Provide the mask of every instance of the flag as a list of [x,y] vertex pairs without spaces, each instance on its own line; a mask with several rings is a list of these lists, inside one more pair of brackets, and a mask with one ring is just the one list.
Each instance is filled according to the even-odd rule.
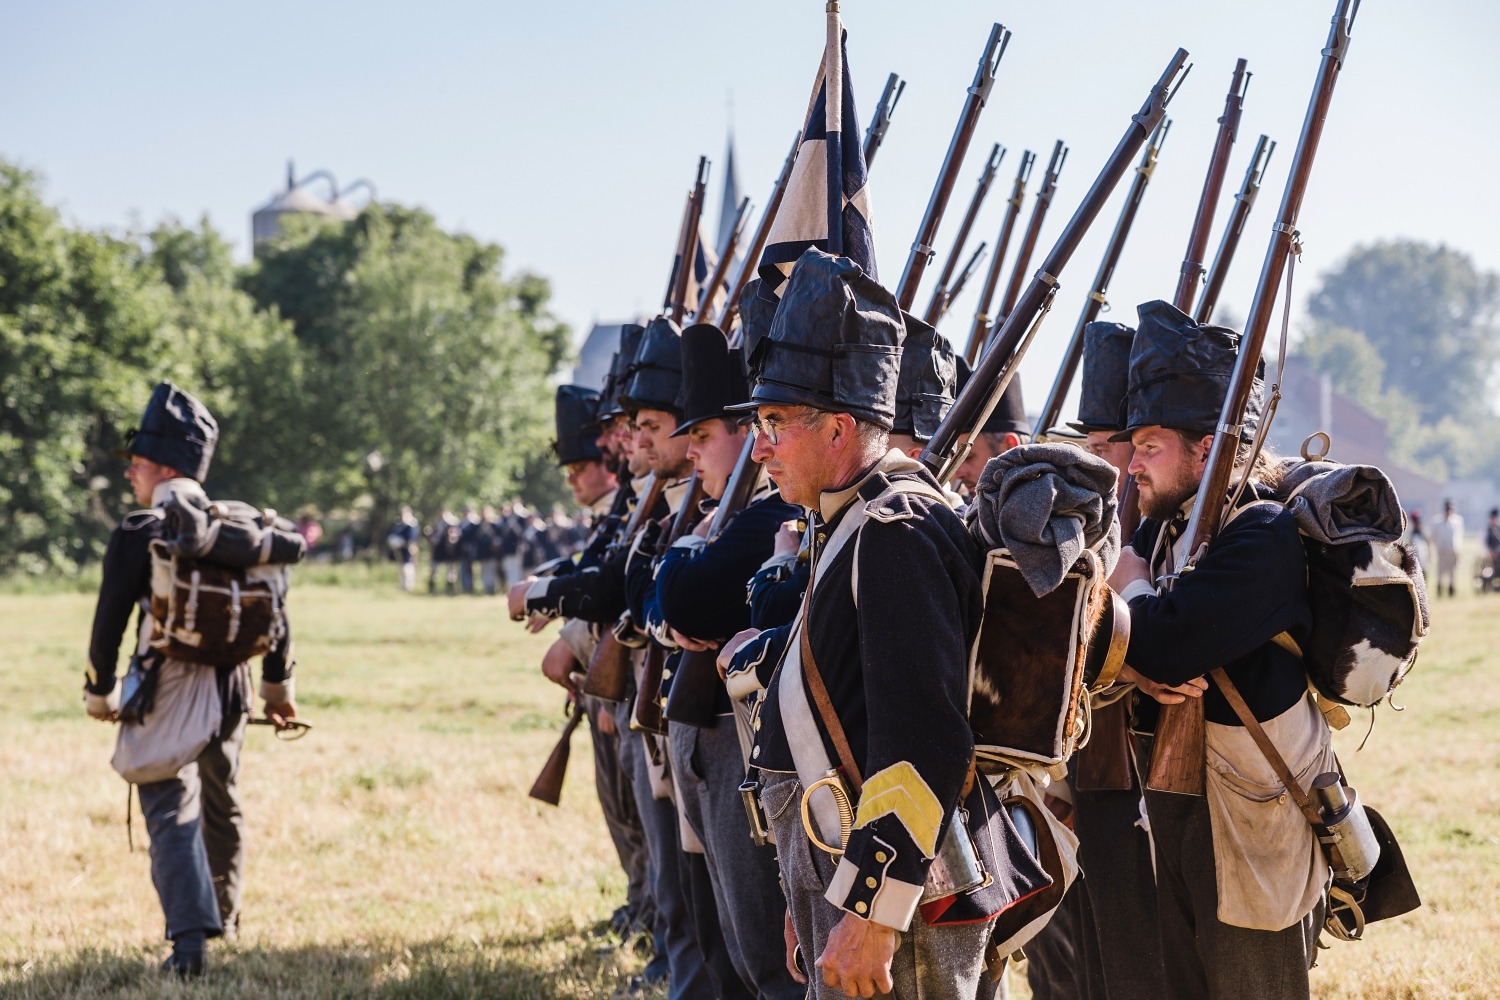
[[[783,201],[773,223],[757,270],[765,290],[779,296],[796,260],[810,247],[842,254],[859,264],[871,277],[878,280],[870,221],[870,204],[866,167],[847,60],[844,32],[840,31],[838,57],[842,88],[840,126],[830,133],[827,94],[827,68],[831,63],[827,49]],[[841,215],[841,244],[830,249],[830,220]],[[830,183],[830,175],[840,174],[838,186]]]

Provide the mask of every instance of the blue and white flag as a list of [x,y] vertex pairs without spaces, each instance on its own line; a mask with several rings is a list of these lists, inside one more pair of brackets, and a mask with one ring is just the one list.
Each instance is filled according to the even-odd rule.
[[[872,278],[877,278],[866,167],[843,35],[841,31],[838,57],[842,88],[841,113],[831,114],[827,98],[829,53],[825,48],[825,58],[783,200],[772,225],[758,268],[764,290],[779,296],[796,260],[811,246],[855,260]],[[839,237],[830,242],[831,221],[837,215],[843,220]],[[830,183],[830,176],[842,175],[840,185]]]

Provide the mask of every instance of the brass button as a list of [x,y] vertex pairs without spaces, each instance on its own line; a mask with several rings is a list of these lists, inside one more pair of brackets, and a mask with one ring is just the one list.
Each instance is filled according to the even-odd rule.
[[885,852],[881,851],[877,851],[875,854],[875,860],[879,863],[883,863],[887,861],[887,856]]
[[855,907],[856,912],[863,914],[867,912],[868,906],[865,902],[862,901],[856,902]]
[[867,886],[868,887],[873,889],[878,887],[878,880],[872,876],[873,877],[867,877],[865,881]]
[[757,716],[753,722],[753,727],[754,731],[758,732],[761,727],[761,719]]
[[1278,798],[1278,803],[1285,805],[1287,799],[1287,793],[1283,792]]

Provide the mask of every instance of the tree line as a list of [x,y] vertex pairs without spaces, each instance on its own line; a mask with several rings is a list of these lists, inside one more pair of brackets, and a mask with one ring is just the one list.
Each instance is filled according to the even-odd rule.
[[549,284],[533,274],[506,274],[502,247],[442,230],[424,210],[374,203],[353,223],[307,217],[283,218],[284,232],[248,265],[235,264],[229,243],[204,220],[194,228],[169,220],[144,233],[116,234],[67,225],[43,198],[38,176],[0,158],[0,572],[60,569],[97,560],[111,528],[132,505],[115,455],[157,381],[169,378],[203,399],[220,421],[221,439],[206,488],[210,494],[283,510],[359,511],[379,529],[403,503],[425,511],[456,502],[516,498],[543,506],[561,498],[561,484],[551,457],[552,399],[549,379],[571,351],[570,331],[548,312]]

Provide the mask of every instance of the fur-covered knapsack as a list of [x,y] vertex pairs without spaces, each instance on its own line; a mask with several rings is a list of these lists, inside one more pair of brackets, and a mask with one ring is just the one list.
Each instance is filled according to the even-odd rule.
[[1411,544],[1401,540],[1406,521],[1393,485],[1379,468],[1322,461],[1289,460],[1283,464],[1281,481],[1273,497],[1296,517],[1307,560],[1308,594],[1314,620],[1309,640],[1299,648],[1311,682],[1323,697],[1346,705],[1370,707],[1385,699],[1405,677],[1430,626],[1424,578]]

